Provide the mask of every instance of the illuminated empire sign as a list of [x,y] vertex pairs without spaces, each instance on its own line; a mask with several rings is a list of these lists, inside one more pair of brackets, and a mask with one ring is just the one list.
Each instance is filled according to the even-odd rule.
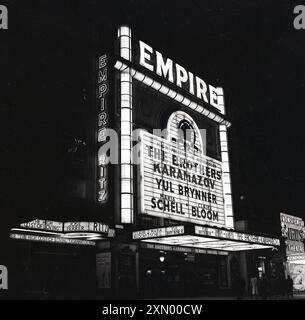
[[[108,124],[107,103],[107,96],[109,88],[107,63],[108,63],[106,55],[102,55],[98,60],[98,75],[97,79],[98,85],[98,96],[97,100],[98,108],[98,135],[97,140],[99,148],[106,142],[106,129]],[[100,151],[98,154],[98,172],[99,176],[98,183],[99,181],[98,194],[98,203],[105,203],[108,198],[108,169],[106,163],[106,154],[100,154]]]
[[140,166],[141,176],[141,213],[170,219],[201,224],[209,224],[219,226],[225,226],[224,206],[221,162],[201,154],[189,156],[184,149],[179,148],[165,139],[156,136],[142,130],[141,135],[141,162]]
[[[196,167],[190,168],[181,168],[173,162],[176,160],[172,157],[171,143],[164,141],[164,144],[169,151],[167,160],[161,161],[155,158],[155,154],[149,156],[147,146],[143,146],[143,157],[146,161],[141,163],[139,187],[139,213],[177,220],[202,224],[209,223],[221,227],[234,228],[230,174],[227,141],[227,128],[232,124],[223,117],[225,112],[223,88],[214,87],[180,65],[167,58],[142,41],[137,42],[133,48],[131,29],[127,26],[121,26],[118,30],[118,51],[119,57],[114,66],[119,73],[120,84],[118,88],[121,117],[121,206],[120,215],[122,223],[132,223],[134,218],[133,205],[134,194],[133,189],[133,167],[131,163],[133,156],[131,152],[133,120],[133,99],[138,93],[133,84],[134,79],[154,92],[167,97],[172,101],[218,124],[221,159],[221,162],[205,156],[199,150],[197,159],[195,159]],[[175,151],[181,160],[189,161],[188,156]],[[157,154],[161,150],[162,140],[153,152]],[[152,136],[147,138],[146,145],[151,145]]]
[[224,114],[224,104],[223,89],[219,87],[217,89],[197,76],[195,76],[180,65],[173,62],[170,58],[165,59],[161,53],[157,51],[154,51],[152,47],[141,41],[139,41],[139,48],[140,52],[139,61],[140,65],[166,79],[177,86],[188,91],[192,95],[216,108],[220,113]]

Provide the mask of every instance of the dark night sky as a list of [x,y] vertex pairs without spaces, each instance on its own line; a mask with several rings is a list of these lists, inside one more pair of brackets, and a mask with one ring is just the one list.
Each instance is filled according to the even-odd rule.
[[0,32],[1,81],[0,94],[3,165],[1,169],[2,184],[1,197],[5,212],[19,212],[26,215],[45,204],[41,193],[47,193],[49,203],[57,200],[52,188],[60,179],[65,163],[62,141],[55,138],[65,131],[80,137],[85,124],[77,114],[86,114],[89,102],[83,98],[88,90],[89,56],[95,49],[96,41],[90,33],[90,23],[95,22],[103,36],[107,37],[122,23],[129,23],[138,37],[211,84],[223,86],[225,93],[226,110],[232,123],[230,131],[231,162],[236,215],[256,215],[258,223],[273,222],[281,211],[305,218],[304,194],[305,188],[304,161],[305,71],[305,30],[293,30],[293,8],[295,4],[291,1],[241,1],[204,1],[200,0],[182,1],[141,0],[109,1],[13,1],[1,1],[8,4],[9,14],[9,30]]

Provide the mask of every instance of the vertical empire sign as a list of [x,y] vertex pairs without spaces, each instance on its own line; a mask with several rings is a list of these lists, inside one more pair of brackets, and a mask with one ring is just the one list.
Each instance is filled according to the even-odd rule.
[[108,57],[104,54],[98,58],[98,65],[97,82],[98,90],[97,95],[98,117],[98,124],[97,122],[98,130],[97,138],[98,150],[98,182],[97,199],[99,203],[106,203],[108,199],[108,178],[107,157],[105,151],[101,152],[101,147],[106,141],[107,136],[106,131],[108,123],[107,102],[107,97],[109,89],[108,72]]

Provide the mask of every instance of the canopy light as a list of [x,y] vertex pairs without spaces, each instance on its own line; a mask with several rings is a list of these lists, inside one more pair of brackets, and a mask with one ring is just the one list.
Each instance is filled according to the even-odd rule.
[[25,223],[21,223],[19,228],[12,228],[11,231],[10,238],[20,240],[55,243],[71,244],[80,245],[95,245],[95,241],[101,240],[107,238],[111,238],[115,236],[115,232],[114,229],[110,229],[107,224],[96,222],[61,222],[38,219]]
[[273,248],[280,245],[280,240],[275,238],[271,238],[263,236],[243,233],[241,232],[211,227],[197,226],[189,225],[191,226],[177,226],[143,230],[133,232],[133,240],[139,240],[145,243],[169,246],[174,246],[204,250],[209,254],[209,250],[218,251],[239,251],[263,249]]

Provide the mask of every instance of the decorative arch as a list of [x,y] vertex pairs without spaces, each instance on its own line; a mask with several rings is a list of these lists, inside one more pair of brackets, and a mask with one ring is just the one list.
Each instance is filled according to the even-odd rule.
[[[176,111],[171,114],[168,120],[167,125],[167,135],[165,138],[172,143],[181,144],[181,146],[188,150],[187,151],[197,155],[204,154],[203,142],[203,138],[201,133],[197,125],[192,117],[186,113],[182,111]],[[186,131],[189,129],[191,131]]]

